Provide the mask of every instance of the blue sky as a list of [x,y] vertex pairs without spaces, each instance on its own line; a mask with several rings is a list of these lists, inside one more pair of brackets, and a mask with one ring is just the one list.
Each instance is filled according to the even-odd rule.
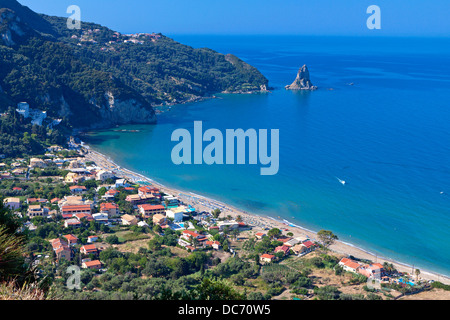
[[[270,0],[141,0],[18,0],[22,4],[28,6],[34,11],[47,14],[68,17],[66,10],[69,5],[78,5],[81,10],[81,17],[83,21],[96,22],[123,33],[140,32],[160,32],[164,34],[290,34],[313,35],[424,36],[450,36],[450,0],[284,0],[280,1]],[[370,30],[365,26],[369,15],[365,10],[371,5],[378,5],[381,10],[381,30]]]

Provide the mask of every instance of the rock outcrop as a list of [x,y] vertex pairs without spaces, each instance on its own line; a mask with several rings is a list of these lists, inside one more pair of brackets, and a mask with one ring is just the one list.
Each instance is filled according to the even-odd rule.
[[296,78],[292,84],[290,85],[285,86],[285,89],[292,90],[314,90],[318,88],[312,84],[310,80],[309,70],[308,69],[306,65],[303,65],[299,70],[297,74]]

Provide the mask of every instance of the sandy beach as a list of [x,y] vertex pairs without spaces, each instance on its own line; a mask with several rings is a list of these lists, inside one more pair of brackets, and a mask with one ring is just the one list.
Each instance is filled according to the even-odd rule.
[[[232,216],[233,218],[239,215],[245,223],[252,227],[252,233],[266,231],[265,228],[279,228],[283,233],[292,232],[295,237],[308,237],[314,241],[318,239],[315,232],[283,220],[254,214],[239,209],[216,200],[186,191],[168,187],[140,174],[131,171],[115,164],[112,159],[104,155],[89,148],[89,152],[85,154],[86,160],[95,162],[97,166],[105,170],[114,171],[118,177],[122,177],[132,182],[143,181],[148,182],[157,187],[165,193],[176,196],[184,203],[192,205],[199,211],[210,211],[218,207],[222,212],[220,217]],[[392,263],[399,271],[413,274],[413,267],[386,257],[377,256],[358,247],[341,241],[338,241],[329,248],[334,252],[346,255],[351,255],[357,258],[370,260],[374,262],[382,263],[387,262]],[[414,268],[420,268],[421,273],[418,279],[439,281],[446,284],[450,284],[450,278],[439,274],[427,271],[417,266]]]

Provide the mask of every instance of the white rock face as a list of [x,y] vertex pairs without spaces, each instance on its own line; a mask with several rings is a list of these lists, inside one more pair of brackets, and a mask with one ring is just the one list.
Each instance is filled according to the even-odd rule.
[[105,97],[107,100],[107,104],[100,107],[100,111],[102,119],[110,124],[121,124],[144,123],[156,123],[156,118],[155,114],[153,110],[147,108],[138,101],[134,99],[122,100],[118,99],[110,92],[106,92]]
[[297,76],[293,83],[290,85],[285,86],[285,89],[292,90],[313,90],[317,89],[317,87],[312,85],[310,78],[309,71],[306,65],[303,65],[299,70],[297,74]]

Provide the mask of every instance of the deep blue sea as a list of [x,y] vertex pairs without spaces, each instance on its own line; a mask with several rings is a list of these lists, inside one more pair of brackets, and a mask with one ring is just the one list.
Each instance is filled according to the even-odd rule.
[[[223,53],[232,53],[259,69],[268,79],[273,90],[267,94],[241,95],[219,95],[220,99],[213,99],[197,103],[175,106],[168,112],[159,115],[158,124],[120,127],[141,130],[136,133],[107,130],[93,133],[87,141],[97,150],[107,154],[119,164],[168,185],[218,199],[253,213],[283,218],[316,231],[323,229],[332,230],[340,239],[382,256],[394,259],[428,270],[450,275],[450,38],[311,37],[295,36],[204,36],[172,35],[176,41],[196,47],[208,47]],[[174,165],[171,161],[171,151],[176,142],[171,142],[171,133],[178,128],[192,129],[195,120],[203,121],[203,129],[280,129],[280,169],[276,176],[263,176],[259,174],[260,165]],[[293,82],[298,68],[307,63],[313,84],[320,88],[312,92],[285,91],[284,86]],[[347,182],[345,186],[339,183],[337,177]]]

